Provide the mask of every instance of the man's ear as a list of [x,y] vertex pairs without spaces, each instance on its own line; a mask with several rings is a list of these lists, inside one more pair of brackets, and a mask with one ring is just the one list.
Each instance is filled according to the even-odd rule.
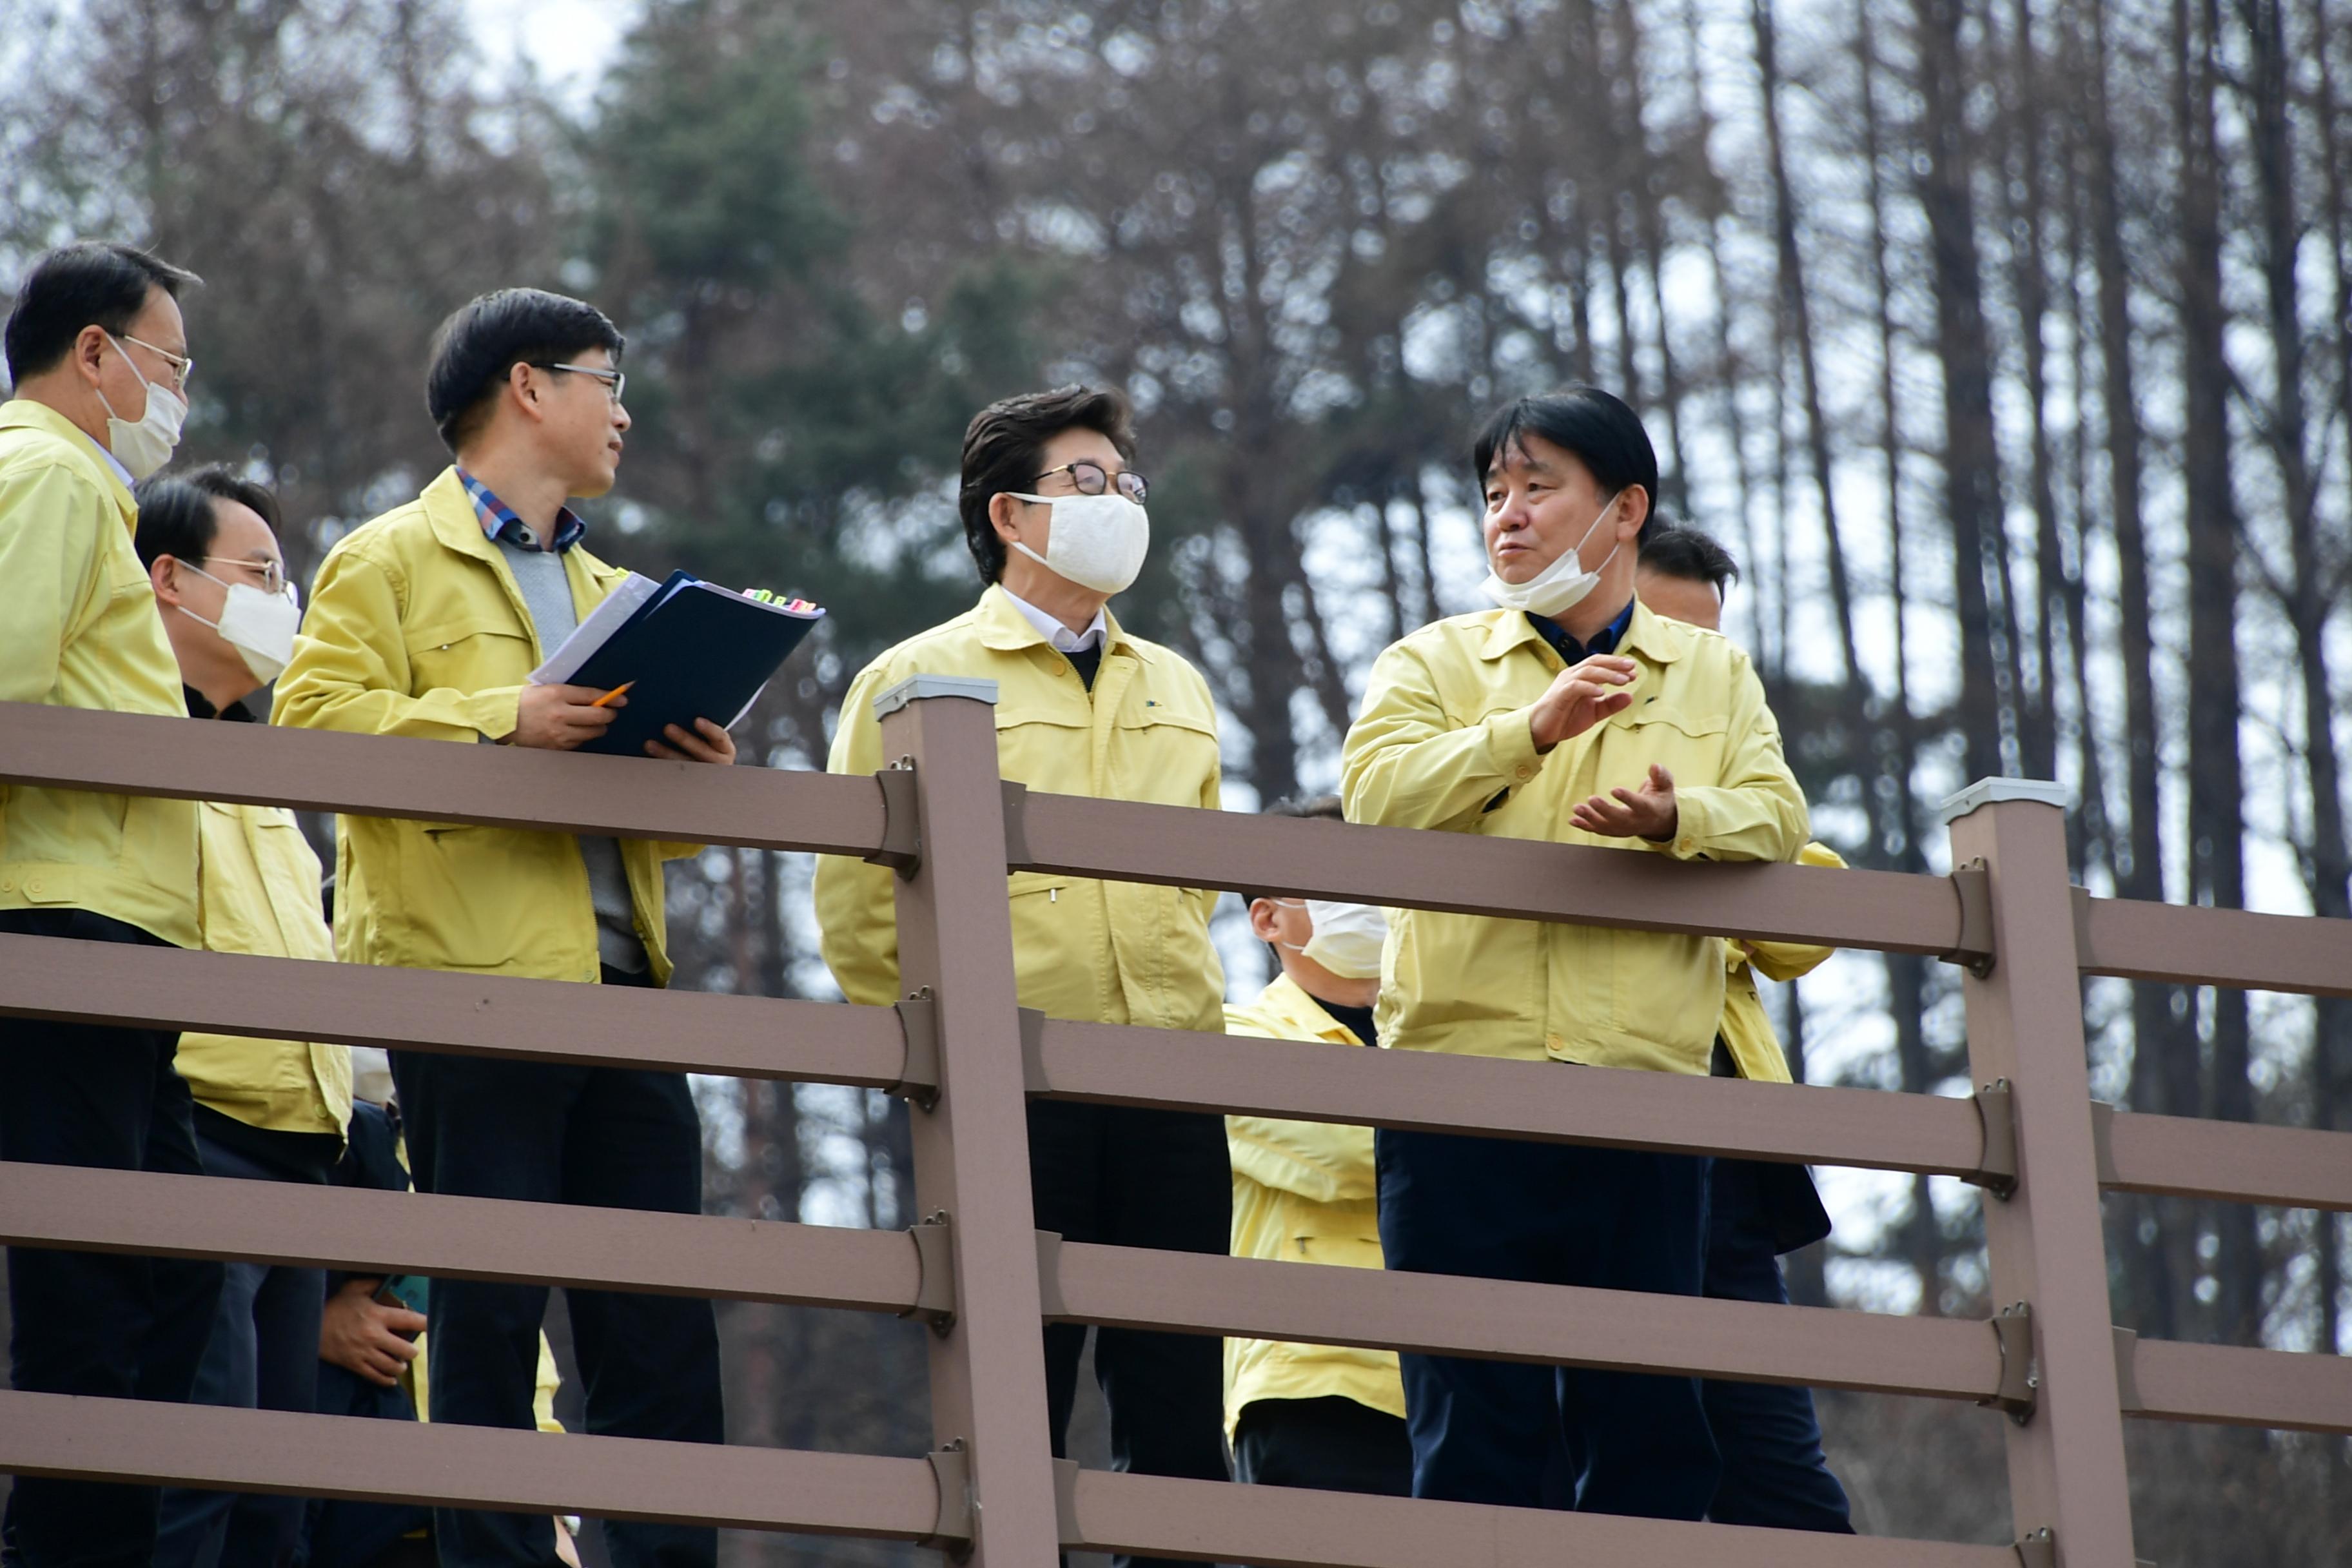
[[1278,905],[1271,899],[1258,897],[1248,903],[1247,913],[1253,935],[1262,942],[1274,943],[1277,937],[1276,923]]
[[84,327],[75,340],[71,353],[71,357],[78,373],[93,388],[99,384],[107,338],[105,331],[95,324]]
[[1016,538],[1015,520],[1018,507],[1024,504],[1008,492],[1000,491],[990,499],[988,511],[989,519],[997,537],[1009,544]]
[[1624,489],[1617,509],[1616,536],[1620,542],[1633,540],[1650,516],[1651,499],[1646,487],[1633,485]]
[[182,602],[182,595],[177,584],[178,559],[168,554],[158,555],[150,571],[150,581],[158,604],[167,606],[178,606]]
[[545,416],[541,388],[531,366],[519,361],[509,367],[507,377],[508,393],[517,409],[523,416],[535,422],[542,420]]

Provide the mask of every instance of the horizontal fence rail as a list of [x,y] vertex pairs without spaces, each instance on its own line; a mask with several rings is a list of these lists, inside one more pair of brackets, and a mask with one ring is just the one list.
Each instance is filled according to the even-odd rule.
[[0,933],[0,1014],[503,1058],[886,1089],[901,1084],[908,1066],[904,1025],[892,1008],[640,988],[195,952]]
[[2013,1159],[1987,1148],[1982,1118],[1971,1100],[1866,1089],[1833,1089],[1423,1053],[1369,1051],[1351,1046],[1046,1020],[1037,1026],[1031,1089],[1048,1098],[1174,1109],[1214,1109],[1247,1115],[1894,1170],[1979,1179],[2015,1176]]
[[375,1274],[541,1282],[589,1288],[910,1313],[921,1300],[925,1268],[909,1233],[445,1195],[0,1163],[0,1244],[153,1255],[220,1258]]
[[914,1541],[934,1538],[943,1515],[939,1479],[928,1460],[512,1430],[55,1395],[0,1391],[0,1471],[79,1479],[173,1482],[219,1489],[430,1504]]
[[1012,837],[1011,868],[1211,889],[1272,888],[1312,897],[1678,933],[1719,934],[1919,953],[1982,956],[1983,930],[1968,928],[1955,884],[1942,879],[1887,872],[1756,864],[1696,864],[1609,848],[1233,814],[1027,792]]
[[872,780],[794,770],[712,767],[698,763],[244,725],[194,724],[175,718],[0,703],[0,782],[473,825],[497,826],[764,848],[866,855],[882,842],[885,813],[881,794]]

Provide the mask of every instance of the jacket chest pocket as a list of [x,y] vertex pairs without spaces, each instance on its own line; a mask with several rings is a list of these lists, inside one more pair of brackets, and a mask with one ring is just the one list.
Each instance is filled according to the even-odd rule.
[[[1718,782],[1728,719],[1724,712],[1696,712],[1659,699],[1634,705],[1611,720],[1604,742],[1604,758],[1612,762],[1621,758],[1641,769],[1654,762],[1675,773],[1678,784],[1710,785]],[[1641,782],[1637,777],[1626,780],[1629,787]]]
[[1199,805],[1205,783],[1218,777],[1222,762],[1213,716],[1166,708],[1132,697],[1117,720],[1112,763],[1115,790],[1120,798],[1164,804]]
[[532,640],[510,612],[500,615],[482,613],[461,617],[446,617],[411,629],[406,637],[414,693],[445,688],[468,691],[522,683],[538,662]]

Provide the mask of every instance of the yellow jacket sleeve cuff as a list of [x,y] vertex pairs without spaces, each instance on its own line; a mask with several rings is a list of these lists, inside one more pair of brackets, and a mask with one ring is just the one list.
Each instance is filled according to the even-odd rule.
[[519,706],[521,685],[487,689],[468,695],[463,702],[461,710],[467,721],[481,734],[494,741],[506,741],[519,728]]
[[1531,780],[1543,765],[1544,754],[1538,751],[1531,729],[1532,703],[1520,709],[1492,715],[1481,723],[1487,735],[1487,753],[1496,775],[1514,788]]

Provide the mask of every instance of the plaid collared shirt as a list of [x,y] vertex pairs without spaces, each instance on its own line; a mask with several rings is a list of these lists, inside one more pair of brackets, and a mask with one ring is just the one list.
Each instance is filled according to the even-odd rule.
[[566,552],[584,536],[587,525],[569,507],[560,510],[551,543],[545,543],[487,486],[459,465],[456,470],[476,510],[477,517],[487,536],[494,542],[502,539],[526,551]]

